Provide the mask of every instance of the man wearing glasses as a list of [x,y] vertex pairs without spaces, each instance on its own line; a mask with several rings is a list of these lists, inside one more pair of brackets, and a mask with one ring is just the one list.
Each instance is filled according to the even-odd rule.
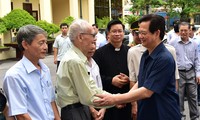
[[69,49],[65,54],[63,58],[60,63],[60,67],[58,68],[57,75],[57,102],[61,109],[61,119],[64,120],[91,120],[91,116],[88,105],[89,106],[93,106],[93,100],[96,99],[95,94],[102,93],[104,94],[107,93],[100,88],[98,88],[95,82],[90,76],[85,64],[89,64],[86,56],[91,53],[91,50],[94,50],[96,46],[95,47],[96,38],[96,34],[94,30],[90,24],[86,21],[81,19],[74,21],[70,26],[69,33],[69,37],[72,43],[72,48]]

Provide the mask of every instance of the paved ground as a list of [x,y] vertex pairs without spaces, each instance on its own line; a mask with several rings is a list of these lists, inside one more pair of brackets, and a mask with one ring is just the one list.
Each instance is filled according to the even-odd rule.
[[[17,60],[12,59],[10,60],[0,61],[0,88],[2,88],[2,84],[3,78],[7,70],[17,62]],[[56,81],[56,66],[53,62],[53,55],[47,55],[45,59],[41,60],[50,68],[51,74],[51,75],[54,85]],[[188,111],[188,107],[187,102],[185,102],[185,106],[186,112],[187,117],[186,120],[189,120]]]

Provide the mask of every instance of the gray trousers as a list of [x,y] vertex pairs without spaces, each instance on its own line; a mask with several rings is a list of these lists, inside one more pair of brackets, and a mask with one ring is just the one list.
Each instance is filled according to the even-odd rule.
[[69,109],[61,109],[61,120],[91,120],[91,116],[90,111],[88,106],[83,105],[83,106],[75,108]]
[[186,72],[180,71],[179,72],[180,77],[179,84],[179,91],[180,107],[180,111],[183,117],[184,109],[184,99],[185,93],[186,91],[186,95],[188,102],[190,114],[190,119],[193,120],[199,120],[199,112],[198,108],[197,93],[197,89],[196,76],[194,70],[194,69],[191,70]]

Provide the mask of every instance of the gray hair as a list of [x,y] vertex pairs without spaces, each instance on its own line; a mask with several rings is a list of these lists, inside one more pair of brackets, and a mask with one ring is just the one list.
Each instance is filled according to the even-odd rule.
[[72,24],[71,24],[69,28],[68,35],[72,43],[74,42],[74,41],[80,33],[87,32],[88,28],[91,26],[87,21],[80,19],[76,19],[78,20],[74,20]]
[[188,29],[190,29],[190,24],[187,22],[181,22],[179,25],[179,29],[181,25],[182,26],[188,26]]
[[41,28],[37,26],[33,25],[27,25],[22,27],[21,27],[17,33],[17,37],[16,37],[19,49],[23,51],[24,49],[22,45],[22,41],[24,40],[25,41],[29,44],[31,44],[34,39],[38,34],[42,34],[46,37],[47,37],[47,33]]

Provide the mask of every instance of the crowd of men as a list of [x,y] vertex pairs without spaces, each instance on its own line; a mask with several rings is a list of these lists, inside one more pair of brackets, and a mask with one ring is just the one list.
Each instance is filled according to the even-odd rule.
[[[128,46],[123,43],[125,27],[119,19],[113,19],[108,23],[106,31],[106,37],[102,36],[98,31],[98,25],[95,24],[91,25],[86,21],[81,19],[76,20],[69,26],[65,23],[60,24],[61,34],[57,36],[53,45],[54,51],[54,63],[57,64],[55,90],[52,82],[49,68],[40,59],[45,58],[47,47],[47,33],[42,29],[33,25],[27,25],[20,28],[17,35],[17,40],[19,48],[23,51],[23,58],[19,61],[6,72],[3,83],[3,89],[8,102],[8,115],[7,119],[14,120],[86,120],[179,120],[187,118],[184,112],[184,99],[187,98],[191,120],[199,120],[199,113],[198,106],[200,102],[200,87],[197,86],[200,84],[200,36],[194,34],[196,29],[187,22],[181,21],[175,22],[174,27],[174,31],[167,34],[167,41],[163,41],[165,34],[165,19],[161,16],[152,14],[148,14],[131,24],[131,33],[133,37],[133,41]],[[60,115],[58,110],[57,105],[61,108]]]

